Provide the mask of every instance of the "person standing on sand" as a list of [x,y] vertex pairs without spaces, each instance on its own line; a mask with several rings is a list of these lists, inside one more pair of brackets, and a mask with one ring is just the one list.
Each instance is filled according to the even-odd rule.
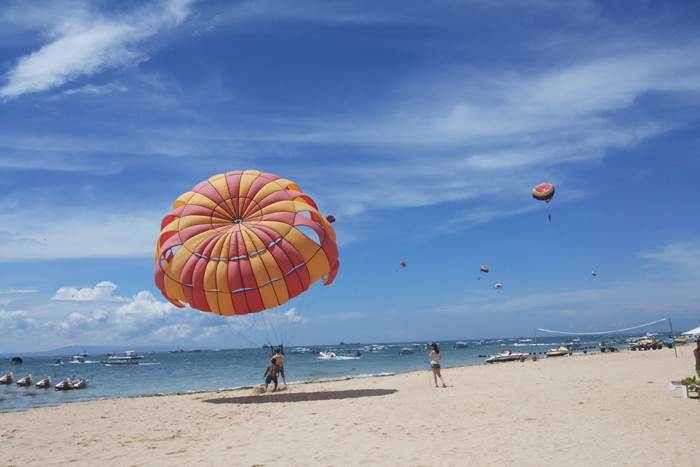
[[265,381],[264,391],[267,392],[268,387],[270,383],[274,383],[274,387],[272,392],[277,391],[278,385],[278,378],[279,368],[276,364],[271,362],[271,363],[267,368],[264,375]]
[[697,339],[696,342],[697,347],[693,351],[695,359],[696,367],[696,372],[699,378],[700,376],[700,339]]
[[439,387],[438,384],[438,378],[440,379],[443,389],[447,387],[441,375],[441,354],[437,343],[434,342],[430,344],[430,353],[429,351],[430,364],[432,371],[435,383],[435,387]]
[[282,345],[275,349],[275,353],[271,356],[271,363],[276,365],[279,369],[279,373],[286,387],[287,384],[284,370],[284,364],[285,360],[284,351]]

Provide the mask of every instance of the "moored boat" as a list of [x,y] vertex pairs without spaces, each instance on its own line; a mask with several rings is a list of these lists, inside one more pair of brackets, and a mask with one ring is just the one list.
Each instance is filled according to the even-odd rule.
[[134,364],[138,364],[144,357],[135,353],[135,351],[126,351],[124,355],[116,355],[110,356],[105,360],[101,362],[106,365],[115,365]]
[[67,378],[62,381],[55,386],[55,389],[61,391],[70,390],[74,390],[83,389],[87,387],[87,379],[79,377],[75,378]]
[[32,382],[32,376],[33,375],[29,374],[22,378],[17,381],[16,386],[19,387],[26,387],[31,386]]
[[36,383],[36,388],[43,389],[45,389],[51,387],[52,382],[50,377],[48,376]]
[[399,349],[399,354],[402,355],[407,355],[415,353],[413,352],[415,351],[411,348],[405,347]]
[[485,363],[509,362],[510,361],[525,361],[529,357],[529,353],[513,352],[509,350],[505,350],[500,353],[492,356],[486,359]]
[[550,349],[547,353],[546,351],[546,356],[549,357],[555,357],[568,355],[571,353],[570,349],[564,346],[559,346],[561,347]]
[[4,385],[8,385],[12,383],[14,379],[14,376],[12,372],[8,372],[10,373],[7,373],[1,377],[0,378],[0,384]]

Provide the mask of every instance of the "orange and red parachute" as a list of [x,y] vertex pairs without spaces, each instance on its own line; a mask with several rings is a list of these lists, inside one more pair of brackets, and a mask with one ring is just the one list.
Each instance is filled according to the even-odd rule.
[[532,188],[532,195],[535,199],[549,203],[553,199],[555,192],[555,186],[550,183],[541,183]]
[[272,174],[251,170],[244,170],[215,175],[177,198],[170,213],[163,218],[155,252],[155,282],[165,298],[178,307],[187,305],[199,310],[224,315],[239,315],[257,312],[282,305],[305,291],[315,282],[322,279],[326,285],[333,282],[339,267],[339,255],[334,229],[319,211],[315,202],[294,183]]

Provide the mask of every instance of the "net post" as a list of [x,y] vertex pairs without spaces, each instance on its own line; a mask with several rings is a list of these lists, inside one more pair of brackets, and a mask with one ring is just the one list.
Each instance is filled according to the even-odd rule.
[[674,339],[673,332],[672,322],[670,317],[667,317],[668,323],[669,324],[671,343],[675,354],[675,358],[678,358],[677,350]]

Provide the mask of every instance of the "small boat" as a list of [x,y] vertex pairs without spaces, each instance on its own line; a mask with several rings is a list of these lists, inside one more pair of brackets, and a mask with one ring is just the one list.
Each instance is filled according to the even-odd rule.
[[3,385],[8,385],[12,383],[13,382],[14,376],[12,372],[8,372],[10,373],[7,373],[1,377],[0,378],[0,384]]
[[62,360],[58,359],[56,360],[55,361],[53,365],[56,366],[64,365],[64,362]]
[[33,375],[29,374],[24,377],[18,380],[16,384],[17,387],[26,387],[31,386],[32,382],[32,376]]
[[290,350],[289,353],[294,354],[300,354],[311,353],[314,351],[310,348],[306,347],[298,347]]
[[36,383],[36,388],[43,389],[45,389],[51,387],[52,381],[51,383],[51,378],[48,376]]
[[328,360],[337,359],[337,357],[336,353],[331,351],[327,351],[327,352],[323,351],[319,352],[319,359]]
[[554,348],[549,350],[546,354],[547,357],[555,357],[568,355],[572,352],[568,348],[564,346],[560,346],[559,348]]
[[360,351],[349,351],[343,353],[342,356],[347,357],[356,358],[360,358],[362,355]]
[[79,378],[67,378],[56,385],[55,389],[60,391],[71,390],[83,389],[87,387],[87,380],[84,378],[77,377]]
[[118,356],[110,356],[105,360],[101,362],[106,365],[112,365],[135,364],[139,364],[144,357],[135,353],[135,351],[126,351],[124,355]]
[[364,351],[375,353],[387,349],[387,346],[375,344],[371,344],[369,345],[364,347]]
[[414,353],[414,351],[412,348],[404,347],[399,349],[399,354],[402,355],[409,355]]
[[86,362],[86,357],[80,354],[76,354],[78,355],[73,355],[69,361],[69,363],[74,364],[81,364]]
[[487,358],[486,363],[492,363],[514,361],[525,361],[529,357],[528,353],[513,352],[509,350],[505,350],[500,353]]
[[463,349],[468,347],[468,343],[462,341],[458,341],[454,344],[453,349]]

